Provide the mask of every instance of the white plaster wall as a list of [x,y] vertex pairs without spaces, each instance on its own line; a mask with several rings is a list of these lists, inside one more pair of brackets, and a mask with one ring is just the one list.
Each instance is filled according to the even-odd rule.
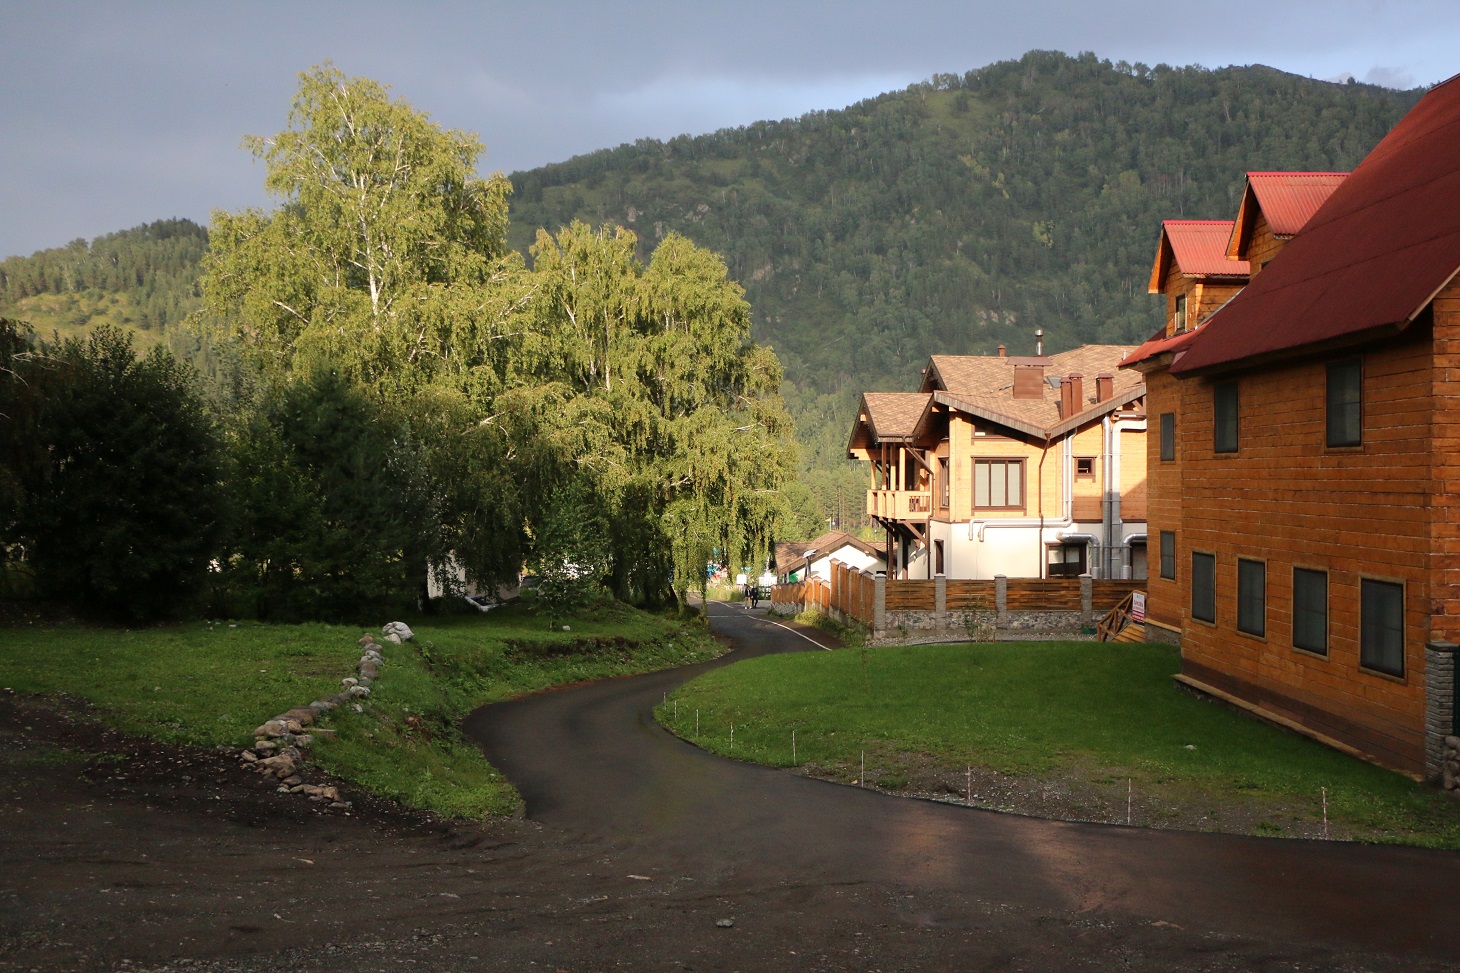
[[[980,542],[976,528],[971,538],[968,522],[949,524],[934,524],[933,536],[945,539],[945,570],[948,577],[954,579],[989,580],[1000,574],[1010,577],[1038,577],[1042,575],[1044,550],[1039,542],[1040,532],[1038,526],[1000,527],[986,527]],[[1053,532],[1046,530],[1046,535],[1052,538]]]
[[848,545],[837,549],[824,555],[819,555],[812,561],[811,572],[814,576],[829,580],[831,576],[830,561],[836,560],[858,571],[866,569],[877,570],[880,566],[878,559],[861,551],[857,548]]

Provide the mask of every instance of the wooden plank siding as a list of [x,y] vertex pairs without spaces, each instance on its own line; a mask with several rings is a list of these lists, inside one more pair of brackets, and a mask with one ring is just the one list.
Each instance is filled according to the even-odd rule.
[[1261,271],[1263,266],[1274,258],[1287,241],[1275,235],[1266,216],[1259,210],[1253,225],[1253,229],[1247,245],[1246,258],[1249,262],[1251,275],[1254,279]]
[[[1221,377],[1239,386],[1239,451],[1215,454],[1212,443],[1213,379],[1182,381],[1177,433],[1180,461],[1175,470],[1161,470],[1153,458],[1151,535],[1175,521],[1178,531],[1177,584],[1151,582],[1150,616],[1169,624],[1178,598],[1183,621],[1183,672],[1225,681],[1305,725],[1366,750],[1395,767],[1423,769],[1424,644],[1430,633],[1431,594],[1429,572],[1432,539],[1431,420],[1434,403],[1430,333],[1420,324],[1409,335],[1358,350]],[[1405,675],[1399,679],[1362,669],[1359,664],[1359,591],[1362,577],[1401,582],[1405,589]],[[1363,364],[1363,445],[1349,448],[1327,448],[1325,420],[1326,365],[1361,353]],[[1295,566],[1329,572],[1329,643],[1326,657],[1292,648],[1292,573]],[[1237,562],[1240,557],[1266,563],[1266,632],[1261,638],[1236,631]],[[1210,553],[1216,557],[1216,620],[1214,625],[1189,619],[1191,551]],[[1148,375],[1148,395],[1159,404],[1169,391]],[[1178,511],[1167,503],[1171,495],[1180,498]]]
[[[1185,608],[1189,600],[1189,590],[1180,584],[1189,556],[1181,516],[1182,467],[1180,442],[1186,419],[1181,413],[1182,384],[1163,368],[1145,374],[1149,428],[1147,438],[1147,505],[1148,543],[1147,618],[1153,621],[1179,629],[1185,621]],[[1177,448],[1174,460],[1163,462],[1160,455],[1160,415],[1170,412],[1176,415]],[[1160,578],[1160,534],[1162,530],[1174,532],[1176,547],[1176,578]]]

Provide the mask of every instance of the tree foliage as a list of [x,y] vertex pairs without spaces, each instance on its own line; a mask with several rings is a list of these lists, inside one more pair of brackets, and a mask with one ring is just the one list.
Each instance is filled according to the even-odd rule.
[[[771,353],[750,343],[750,310],[719,257],[673,235],[642,265],[633,235],[575,225],[538,239],[531,270],[505,244],[508,183],[472,175],[480,146],[474,137],[442,131],[373,81],[347,78],[328,66],[303,75],[288,129],[271,139],[249,140],[281,205],[270,212],[215,213],[203,282],[207,312],[273,388],[314,390],[308,408],[350,415],[365,400],[406,423],[391,442],[410,440],[415,497],[426,520],[397,537],[389,523],[357,524],[347,532],[406,566],[449,549],[472,578],[489,584],[508,580],[526,563],[560,564],[565,524],[602,531],[611,540],[605,571],[619,597],[652,602],[672,597],[675,577],[699,578],[708,551],[766,547],[784,510],[778,491],[787,474],[790,427],[777,397],[781,369]],[[305,462],[295,419],[282,420],[265,407],[261,426],[244,436],[243,469],[260,480],[247,537],[275,531],[281,550],[239,543],[237,557],[276,601],[275,583],[298,588],[344,578],[340,556],[306,557],[310,545],[344,552],[326,539],[347,511],[374,503],[337,502],[365,482],[364,472],[336,481],[319,462]],[[318,493],[320,509],[338,509],[322,523],[298,494],[301,484]],[[309,433],[328,443],[357,434],[346,424]],[[406,501],[381,494],[383,510]],[[370,576],[377,587],[399,579]]]
[[316,619],[341,621],[367,617],[371,608],[411,602],[424,584],[428,561],[444,557],[422,449],[405,420],[378,399],[347,382],[339,373],[328,370],[297,378],[267,397],[233,438],[230,506],[234,513],[228,581],[235,592],[253,603],[237,606],[258,617],[289,621]]
[[85,341],[74,339],[22,363],[7,349],[14,380],[5,399],[12,410],[3,421],[7,481],[18,486],[18,502],[11,505],[4,541],[23,548],[40,594],[96,614],[142,620],[166,617],[194,605],[202,596],[220,525],[219,450],[214,424],[192,370],[158,347],[139,359],[126,333],[102,327]]
[[[283,372],[320,366],[340,369],[349,379],[369,385],[392,383],[419,388],[447,370],[476,367],[492,357],[490,326],[500,315],[499,294],[486,287],[519,265],[505,248],[508,182],[500,175],[479,179],[473,169],[482,145],[471,135],[440,129],[402,100],[391,100],[384,86],[325,67],[302,75],[287,129],[271,138],[252,136],[244,142],[267,167],[266,187],[281,203],[273,211],[215,212],[202,285],[209,311],[227,323],[267,370]],[[469,298],[495,298],[479,306]]]

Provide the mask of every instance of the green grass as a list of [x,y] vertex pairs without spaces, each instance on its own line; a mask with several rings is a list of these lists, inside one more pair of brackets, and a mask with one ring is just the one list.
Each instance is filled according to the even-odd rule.
[[[1165,646],[1081,643],[1018,643],[892,647],[762,657],[707,673],[679,689],[657,713],[661,722],[710,751],[775,766],[792,766],[791,732],[796,731],[796,765],[816,765],[839,775],[857,775],[863,750],[868,754],[870,779],[898,780],[909,759],[931,762],[960,777],[966,764],[1025,778],[1075,773],[1097,783],[1128,779],[1146,797],[1296,804],[1321,812],[1319,794],[1326,787],[1332,819],[1362,838],[1460,848],[1460,807],[1437,791],[1175,689],[1170,678],[1179,668],[1178,652]],[[698,711],[701,733],[694,737],[694,712]]]
[[[383,795],[443,815],[468,818],[515,811],[521,804],[518,794],[456,727],[461,717],[478,705],[557,685],[672,666],[712,657],[720,650],[705,631],[608,602],[567,621],[571,631],[552,630],[527,608],[512,607],[481,614],[405,619],[417,634],[412,643],[383,647],[384,664],[360,713],[341,706],[320,722],[338,732],[335,741],[317,741],[310,758],[333,773]],[[168,743],[237,747],[251,743],[254,727],[282,711],[339,692],[339,679],[353,674],[363,629],[346,626],[215,622],[126,630],[67,625],[24,625],[0,630],[0,685],[22,692],[81,697],[93,703],[108,722],[124,731]]]

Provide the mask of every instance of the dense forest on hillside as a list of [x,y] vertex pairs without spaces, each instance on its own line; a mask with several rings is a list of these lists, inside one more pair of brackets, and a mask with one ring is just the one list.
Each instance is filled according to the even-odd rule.
[[199,306],[199,262],[208,245],[207,229],[187,219],[168,219],[99,237],[89,243],[80,238],[64,246],[0,261],[0,313],[27,320],[42,336],[56,332],[69,337],[105,323],[143,331],[141,344],[154,344],[165,331]]
[[[646,140],[514,175],[513,243],[522,248],[532,227],[558,225],[573,218],[624,224],[638,232],[642,249],[674,230],[723,255],[754,307],[755,340],[771,344],[786,366],[790,402],[810,468],[834,471],[861,390],[910,388],[931,353],[993,353],[999,343],[1026,354],[1039,327],[1054,352],[1082,342],[1132,342],[1145,338],[1158,322],[1158,305],[1145,291],[1162,218],[1232,218],[1247,170],[1346,170],[1354,167],[1417,99],[1419,93],[1314,81],[1258,66],[1221,69],[1113,64],[1094,57],[1034,51],[1021,59],[932,80],[846,108],[665,142]],[[840,481],[844,499],[859,479],[813,477],[828,512]]]
[[[855,397],[863,389],[909,389],[932,353],[1028,352],[1037,327],[1053,352],[1086,341],[1140,341],[1157,325],[1158,306],[1145,289],[1162,218],[1231,218],[1247,170],[1345,170],[1353,167],[1418,98],[1419,93],[1309,80],[1266,68],[1151,67],[1033,51],[1021,59],[948,75],[839,110],[666,141],[644,140],[510,176],[514,187],[508,243],[524,254],[540,226],[554,231],[575,221],[626,226],[636,232],[641,261],[672,231],[722,255],[752,304],[754,340],[773,346],[785,367],[787,401],[798,426],[807,478],[824,515],[860,521],[863,475],[841,459]],[[142,329],[141,345],[197,306],[197,262],[207,243],[207,230],[185,220],[170,220],[0,263],[0,314],[26,319],[42,334],[110,322]]]

